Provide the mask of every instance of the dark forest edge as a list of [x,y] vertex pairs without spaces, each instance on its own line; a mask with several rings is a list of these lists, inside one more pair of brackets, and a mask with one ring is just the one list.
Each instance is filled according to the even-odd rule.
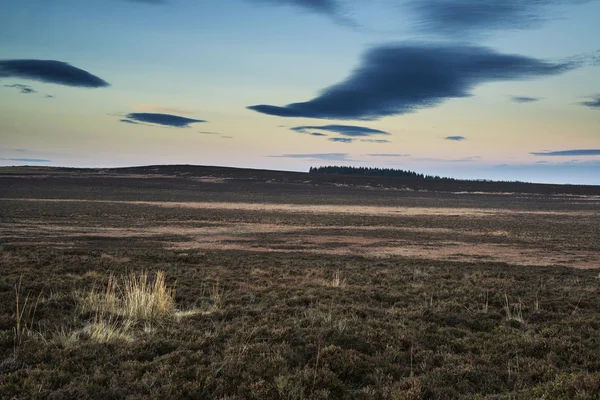
[[431,175],[420,174],[414,171],[399,169],[364,167],[339,166],[322,166],[318,167],[310,167],[309,173],[314,174],[331,174],[354,175],[362,176],[383,177],[404,178],[408,178],[432,180],[438,180],[455,181],[456,179],[447,177],[443,177]]

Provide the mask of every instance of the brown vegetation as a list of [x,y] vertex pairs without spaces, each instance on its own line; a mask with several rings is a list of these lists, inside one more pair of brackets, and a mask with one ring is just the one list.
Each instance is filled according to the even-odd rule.
[[[0,398],[121,398],[310,399],[343,398],[376,399],[510,398],[589,399],[600,393],[600,282],[600,208],[597,200],[573,201],[572,196],[424,193],[333,186],[319,187],[286,182],[283,174],[266,184],[241,176],[178,176],[144,177],[92,172],[78,176],[74,171],[44,171],[44,177],[28,173],[28,178],[0,177],[0,183],[12,182],[0,194]],[[235,207],[174,207],[152,202],[211,202],[240,203]],[[409,213],[358,213],[348,205],[373,209],[416,208]],[[486,209],[485,214],[420,212],[416,209]],[[63,202],[7,200],[21,197],[108,201],[73,201]],[[300,203],[306,208],[290,212],[286,206]],[[312,202],[328,208],[311,208]]]

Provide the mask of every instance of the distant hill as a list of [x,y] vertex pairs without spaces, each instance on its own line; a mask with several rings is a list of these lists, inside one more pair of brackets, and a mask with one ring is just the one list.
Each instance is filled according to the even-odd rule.
[[452,192],[476,192],[583,195],[600,195],[600,186],[590,185],[574,185],[542,184],[518,182],[475,181],[436,177],[430,177],[408,171],[409,176],[387,176],[383,172],[381,177],[364,174],[313,173],[272,170],[192,165],[151,165],[147,166],[112,168],[76,168],[31,166],[7,167],[0,167],[0,176],[56,175],[75,177],[113,175],[145,175],[149,177],[169,177],[185,179],[206,177],[226,179],[239,182],[261,182],[316,186],[323,185],[347,186],[401,190]]

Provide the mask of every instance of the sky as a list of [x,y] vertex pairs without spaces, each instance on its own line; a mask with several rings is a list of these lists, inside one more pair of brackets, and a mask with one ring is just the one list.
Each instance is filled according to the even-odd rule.
[[0,2],[0,165],[27,165],[97,167],[168,164],[190,164],[305,171],[311,166],[346,165],[408,169],[422,173],[459,178],[509,180],[600,185],[600,0],[218,0],[7,0]]

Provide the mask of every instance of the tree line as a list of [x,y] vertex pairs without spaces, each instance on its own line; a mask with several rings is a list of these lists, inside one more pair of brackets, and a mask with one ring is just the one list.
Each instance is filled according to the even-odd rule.
[[309,173],[314,174],[338,174],[360,176],[369,176],[386,177],[405,178],[424,179],[431,180],[455,180],[454,178],[450,178],[431,175],[420,174],[414,171],[400,169],[382,168],[362,167],[340,166],[321,166],[319,167],[310,167]]

